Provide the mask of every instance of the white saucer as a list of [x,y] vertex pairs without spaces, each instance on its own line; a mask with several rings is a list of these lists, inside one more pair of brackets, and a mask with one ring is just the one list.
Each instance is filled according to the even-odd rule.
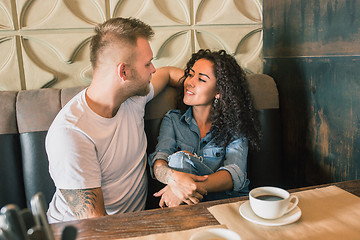
[[301,216],[301,211],[299,207],[297,206],[290,212],[286,214],[280,218],[271,220],[261,218],[256,215],[251,208],[249,200],[245,202],[239,207],[239,211],[242,217],[243,217],[247,220],[254,223],[267,226],[279,226],[289,224],[297,221]]
[[211,228],[203,231],[197,232],[191,236],[190,240],[208,240],[215,239],[234,240],[241,240],[240,236],[236,233],[230,230],[221,228]]

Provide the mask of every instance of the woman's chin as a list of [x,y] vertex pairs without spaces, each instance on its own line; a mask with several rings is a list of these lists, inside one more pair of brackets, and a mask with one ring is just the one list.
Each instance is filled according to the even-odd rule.
[[186,105],[191,106],[191,101],[185,100],[183,100],[183,103]]

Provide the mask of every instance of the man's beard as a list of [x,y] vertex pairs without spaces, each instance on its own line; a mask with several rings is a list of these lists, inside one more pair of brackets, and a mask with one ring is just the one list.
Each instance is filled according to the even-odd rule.
[[[142,85],[139,89],[135,91],[135,95],[140,96],[146,96],[150,91],[150,85],[149,83],[145,85]],[[133,79],[137,79],[134,81],[140,81],[140,76],[135,69],[132,69],[132,73]]]
[[139,89],[139,90],[136,95],[139,96],[146,96],[150,91],[150,87],[148,83],[146,87],[146,88]]

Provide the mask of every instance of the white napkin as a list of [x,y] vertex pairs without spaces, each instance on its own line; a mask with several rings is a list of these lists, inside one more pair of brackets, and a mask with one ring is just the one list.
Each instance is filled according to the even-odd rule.
[[276,240],[283,239],[289,240],[293,239],[340,240],[338,239],[355,240],[360,240],[360,198],[335,186],[326,187],[294,193],[299,199],[299,206],[303,214],[297,222],[282,226],[264,226],[250,222],[243,218],[239,212],[239,207],[244,201],[219,205],[208,208],[211,213],[217,219],[219,223],[224,224],[230,229],[238,233],[243,240],[276,239]]

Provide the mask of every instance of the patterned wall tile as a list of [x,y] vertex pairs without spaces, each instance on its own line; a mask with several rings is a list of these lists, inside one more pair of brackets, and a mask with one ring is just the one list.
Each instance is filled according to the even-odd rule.
[[173,66],[184,67],[187,61],[191,56],[193,52],[192,34],[191,30],[173,27],[171,28],[160,28],[154,27],[155,36],[151,44],[152,49],[154,54],[154,67],[169,66]]
[[[200,48],[207,48],[221,50],[219,49],[224,49],[236,57],[238,61],[243,67],[248,68],[248,62],[253,59],[251,58],[260,60],[259,57],[261,55],[262,45],[262,30],[255,26],[230,26],[226,28],[220,27],[209,27],[202,29],[198,29],[196,32],[196,41],[198,44],[196,51]],[[248,69],[249,71],[260,72],[261,67],[259,65],[260,69],[255,68]]]
[[0,30],[13,30],[14,28],[13,20],[12,18],[11,5],[10,1],[6,1],[2,0],[1,2],[0,0]]
[[214,25],[222,24],[226,25],[233,24],[239,25],[240,24],[257,24],[262,22],[262,7],[259,1],[255,0],[238,0],[234,1],[230,0],[209,0],[205,1],[201,0],[195,0],[194,5],[195,23],[199,25]]
[[184,67],[191,54],[200,48],[223,49],[234,55],[240,64],[250,72],[262,72],[262,0],[108,0],[0,0],[0,90],[10,90],[33,89],[48,87],[61,88],[90,84],[92,73],[89,61],[89,39],[93,33],[94,26],[111,17],[136,17],[151,25],[156,34],[151,44],[154,54],[154,65],[158,67],[169,65]]
[[89,38],[92,33],[88,32],[82,33],[62,32],[55,34],[41,34],[23,35],[23,50],[26,85],[27,89],[34,89],[51,86],[58,88],[69,87],[83,85],[88,85],[89,81],[79,74],[89,66],[90,66],[88,46]]
[[190,11],[191,1],[189,0],[125,0],[121,1],[115,0],[110,0],[110,9],[112,17],[135,17],[141,19],[152,26],[168,26],[189,25],[191,24],[190,19]]
[[19,69],[20,69],[19,65],[17,49],[17,37],[13,36],[6,37],[0,38],[0,91],[11,90],[16,90],[21,89],[21,79]]
[[20,28],[24,30],[31,29],[33,30],[38,29],[44,29],[55,30],[81,28],[91,28],[96,24],[106,20],[105,11],[105,1],[87,0],[34,0],[30,1],[26,0],[17,0],[17,10],[20,23]]

